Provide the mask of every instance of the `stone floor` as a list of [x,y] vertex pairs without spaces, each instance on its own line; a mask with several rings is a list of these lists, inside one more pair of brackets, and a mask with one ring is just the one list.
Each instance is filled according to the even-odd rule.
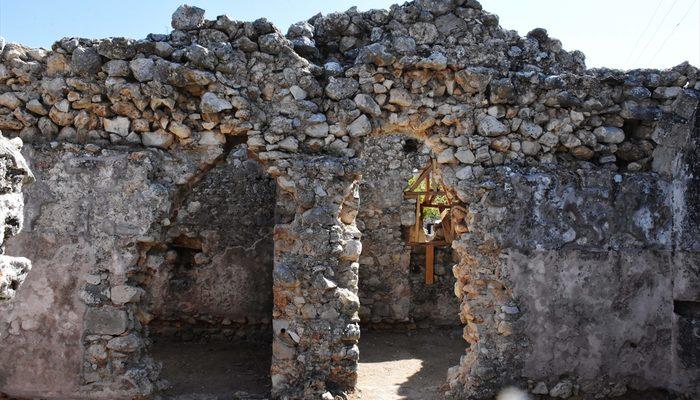
[[467,344],[461,337],[461,328],[454,330],[420,330],[409,334],[403,333],[363,332],[360,342],[360,358],[357,391],[351,395],[351,400],[427,400],[440,399],[445,389],[447,371],[449,367],[458,365],[460,357],[465,351]]
[[154,359],[163,363],[163,377],[172,385],[163,395],[162,399],[185,400],[248,400],[269,398],[270,380],[271,344],[267,344],[221,341],[223,342],[197,343],[166,341],[155,341],[152,354]]

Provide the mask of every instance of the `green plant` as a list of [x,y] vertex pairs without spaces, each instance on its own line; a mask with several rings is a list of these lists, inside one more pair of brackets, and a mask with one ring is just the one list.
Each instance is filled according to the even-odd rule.
[[[423,218],[429,218],[439,219],[440,215],[440,210],[436,207],[431,207],[427,206],[422,208]],[[442,204],[447,205],[448,201],[446,195],[435,195],[431,200],[431,204]],[[419,192],[423,192],[427,191],[427,179],[425,179],[413,190]],[[428,179],[431,179],[430,183],[431,189],[436,190],[442,187],[432,178],[432,174],[428,174]],[[415,183],[419,176],[418,174],[408,179],[407,189],[411,187]],[[426,195],[422,195],[417,198],[417,202],[423,203]]]

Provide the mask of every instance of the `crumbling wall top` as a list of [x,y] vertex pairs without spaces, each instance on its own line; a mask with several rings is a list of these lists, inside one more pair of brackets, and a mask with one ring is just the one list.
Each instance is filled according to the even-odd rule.
[[[3,49],[0,67],[0,128],[27,141],[61,141],[109,146],[147,146],[171,150],[188,149],[211,154],[211,160],[220,155],[226,142],[237,136],[246,136],[248,146],[264,161],[278,163],[299,153],[354,157],[361,153],[363,136],[396,131],[422,137],[443,163],[455,168],[462,163],[478,168],[509,163],[591,162],[597,165],[614,165],[632,171],[648,169],[655,146],[653,134],[662,115],[673,112],[673,102],[684,89],[698,88],[698,69],[685,63],[669,71],[585,70],[582,53],[564,51],[560,43],[538,28],[523,37],[499,27],[497,17],[482,10],[477,1],[413,1],[387,10],[349,11],[316,16],[291,26],[286,36],[265,18],[245,23],[222,16],[206,21],[202,8],[182,6],[173,15],[171,34],[151,34],[141,40],[118,38],[97,39],[65,38],[56,42],[50,51],[9,44]],[[462,176],[475,175],[461,168]]]

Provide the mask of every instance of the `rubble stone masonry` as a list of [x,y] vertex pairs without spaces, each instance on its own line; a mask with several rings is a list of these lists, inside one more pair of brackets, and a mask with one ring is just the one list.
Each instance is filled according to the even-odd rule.
[[[454,288],[466,349],[459,365],[449,369],[447,398],[488,399],[504,385],[517,385],[541,396],[596,398],[619,396],[630,390],[661,389],[692,398],[699,396],[700,209],[699,132],[700,72],[686,63],[665,71],[586,69],[582,52],[568,52],[542,28],[522,36],[500,27],[498,17],[483,10],[476,0],[415,0],[389,9],[322,14],[291,26],[286,35],[265,19],[242,23],[223,15],[207,21],[201,8],[181,6],[172,17],[173,31],[138,40],[63,38],[47,50],[0,42],[0,131],[13,140],[0,142],[4,237],[14,234],[23,221],[19,189],[31,176],[14,146],[20,146],[38,181],[27,190],[26,230],[5,244],[10,253],[30,258],[35,264],[24,285],[16,290],[27,269],[25,261],[2,261],[0,295],[14,299],[0,303],[0,392],[22,397],[112,399],[156,396],[161,387],[158,367],[149,354],[152,335],[162,317],[163,275],[186,262],[205,271],[227,261],[216,257],[227,248],[251,259],[240,264],[240,272],[251,273],[251,287],[267,292],[236,317],[236,329],[266,329],[272,333],[272,396],[281,399],[327,398],[352,390],[356,381],[361,314],[405,320],[411,307],[389,292],[390,311],[378,311],[358,289],[359,278],[374,267],[362,256],[363,240],[382,230],[397,236],[398,225],[375,226],[362,208],[362,166],[377,156],[392,165],[391,152],[375,153],[377,137],[391,135],[417,140],[438,161],[440,178],[467,211],[456,213]],[[391,169],[372,172],[393,188],[400,188],[408,177]],[[409,267],[405,249],[391,247],[386,262]],[[234,204],[244,198],[255,210],[246,220]],[[238,179],[256,180],[260,193],[247,193]]]

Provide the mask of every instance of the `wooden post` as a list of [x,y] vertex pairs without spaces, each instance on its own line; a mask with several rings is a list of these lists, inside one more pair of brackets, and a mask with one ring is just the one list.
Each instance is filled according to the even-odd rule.
[[430,204],[432,196],[431,191],[431,174],[429,173],[426,178],[426,193],[423,200],[422,204]]
[[426,247],[426,260],[425,283],[427,285],[432,285],[434,282],[434,245],[428,244]]
[[412,230],[413,238],[412,240],[417,242],[419,241],[421,236],[420,234],[421,226],[422,226],[421,219],[421,207],[420,203],[419,198],[416,198],[415,222],[414,226]]

